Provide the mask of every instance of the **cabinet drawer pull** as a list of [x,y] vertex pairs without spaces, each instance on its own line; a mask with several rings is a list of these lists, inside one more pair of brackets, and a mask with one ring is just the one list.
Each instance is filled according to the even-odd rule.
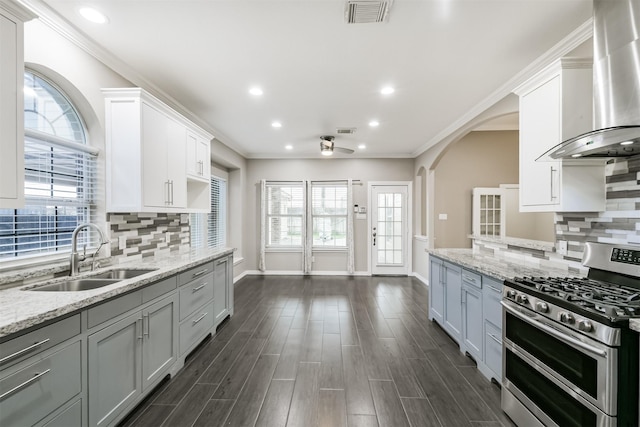
[[192,289],[192,293],[194,293],[204,288],[207,284],[206,282],[201,285]]
[[48,369],[44,371],[39,373],[36,373],[33,377],[11,389],[1,395],[0,396],[0,400],[3,400],[13,394],[26,387],[40,378],[51,371]]
[[501,345],[502,345],[502,340],[495,335],[493,334],[488,334],[490,338],[494,340],[497,343]]
[[204,269],[200,271],[192,274],[192,278],[195,278],[200,276],[208,272],[208,269]]
[[33,350],[46,343],[51,340],[48,338],[20,350],[10,355],[6,356],[1,359],[0,360],[0,364],[4,363],[7,361],[20,356],[28,352]]
[[216,265],[220,265],[227,262],[227,260],[225,259],[221,259],[223,260],[218,260],[216,263]]
[[473,283],[477,282],[476,281],[476,279],[472,277],[465,275],[463,275],[463,279],[467,281],[469,281]]
[[143,320],[142,318],[138,318],[136,321],[136,328],[139,332],[141,334],[137,336],[138,340],[142,340],[143,338],[143,327],[142,322],[143,324]]
[[492,286],[488,285],[487,285],[489,289],[490,289],[495,292],[501,294],[501,290]]
[[197,324],[198,323],[205,318],[208,314],[209,313],[202,313],[198,318],[193,320],[193,325]]

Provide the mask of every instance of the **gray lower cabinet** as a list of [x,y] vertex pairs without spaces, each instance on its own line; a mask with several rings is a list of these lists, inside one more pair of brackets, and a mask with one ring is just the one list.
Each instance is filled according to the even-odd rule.
[[430,257],[430,275],[429,298],[429,319],[437,321],[440,325],[444,325],[444,306],[445,296],[444,281],[441,277],[443,273],[443,261],[437,258]]
[[479,364],[478,367],[485,377],[489,379],[494,379],[501,384],[502,374],[502,308],[500,302],[502,298],[502,283],[494,279],[485,277],[483,289],[483,338],[484,350],[483,365]]
[[2,372],[3,376],[0,380],[0,412],[2,419],[2,425],[11,426],[30,426],[39,422],[53,412],[73,399],[77,399],[82,390],[81,367],[82,352],[80,339],[58,349],[35,356],[21,364],[15,365],[12,369]]
[[213,278],[214,288],[214,322],[216,326],[229,315],[233,299],[233,286],[228,286],[229,281],[231,278],[233,265],[232,256],[227,256],[214,261],[214,274]]
[[462,331],[461,350],[471,355],[477,362],[482,360],[483,356],[483,343],[484,339],[483,332],[482,277],[478,274],[463,268],[462,273]]
[[150,386],[162,377],[177,359],[177,309],[176,298],[173,294],[88,336],[89,425],[94,426],[109,425],[143,393]]
[[448,262],[444,262],[444,277],[445,299],[444,322],[443,327],[458,344],[461,340],[462,320],[462,309],[461,305],[462,299],[462,291],[461,268]]

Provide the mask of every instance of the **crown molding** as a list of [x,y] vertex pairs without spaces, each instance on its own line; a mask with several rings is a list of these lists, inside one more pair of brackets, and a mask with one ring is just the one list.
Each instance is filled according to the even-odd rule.
[[593,18],[589,18],[566,37],[518,73],[490,95],[462,116],[432,138],[411,154],[415,157],[417,157],[433,146],[457,133],[467,125],[472,120],[511,93],[518,87],[556,61],[557,61],[588,40],[593,36]]

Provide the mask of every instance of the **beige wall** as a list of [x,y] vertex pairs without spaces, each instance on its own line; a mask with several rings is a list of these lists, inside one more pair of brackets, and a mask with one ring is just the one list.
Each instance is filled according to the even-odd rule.
[[[436,248],[470,248],[471,243],[467,236],[471,234],[472,208],[472,187],[496,187],[500,184],[518,182],[518,131],[486,131],[484,132],[472,132],[450,146],[436,165],[434,179],[434,213],[435,217],[434,244]],[[447,214],[448,220],[438,220],[440,214]]]
[[[246,216],[244,221],[246,270],[258,270],[260,211],[259,181],[263,179],[274,180],[300,180],[359,179],[363,185],[354,185],[353,203],[368,207],[367,184],[371,181],[413,181],[413,159],[332,159],[280,160],[247,160],[247,172],[246,193],[247,197]],[[355,248],[355,272],[367,272],[367,245],[368,229],[366,220],[355,220],[354,230]],[[313,271],[340,272],[346,271],[346,254],[319,252],[314,254],[316,261],[313,266]],[[267,258],[267,271],[286,271],[297,272],[301,271],[301,256],[277,253],[270,253]]]

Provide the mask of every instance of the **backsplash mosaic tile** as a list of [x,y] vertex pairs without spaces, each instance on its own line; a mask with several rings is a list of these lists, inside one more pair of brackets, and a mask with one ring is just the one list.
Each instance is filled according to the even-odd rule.
[[108,214],[107,219],[111,234],[111,256],[116,261],[122,259],[131,260],[136,258],[160,257],[175,253],[188,252],[190,248],[190,237],[189,214],[153,213],[114,213]]
[[556,213],[556,240],[566,240],[568,244],[568,254],[564,259],[581,259],[584,249],[584,243],[589,241],[596,242],[620,244],[640,244],[640,156],[636,156],[627,160],[620,160],[606,166],[606,212],[566,213]]

